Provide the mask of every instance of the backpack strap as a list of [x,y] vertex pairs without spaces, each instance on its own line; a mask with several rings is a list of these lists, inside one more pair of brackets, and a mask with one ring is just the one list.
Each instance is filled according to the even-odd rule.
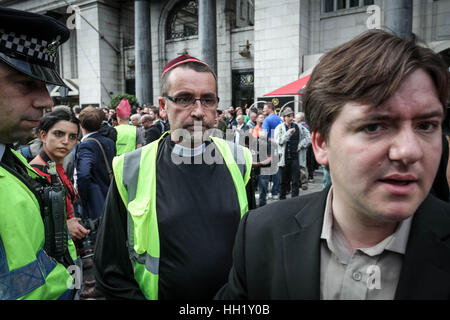
[[111,180],[113,176],[113,172],[110,165],[109,165],[106,154],[102,145],[97,139],[92,137],[89,137],[85,139],[85,141],[90,140],[95,141],[98,145],[103,155],[106,166],[109,176],[110,180]]

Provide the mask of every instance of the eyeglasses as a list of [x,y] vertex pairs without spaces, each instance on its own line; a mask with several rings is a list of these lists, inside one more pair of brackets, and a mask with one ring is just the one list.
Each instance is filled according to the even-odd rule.
[[219,97],[210,97],[196,98],[192,95],[188,95],[179,97],[174,97],[166,95],[164,96],[176,104],[185,108],[195,104],[197,100],[199,100],[202,106],[206,108],[211,108],[211,109],[216,107],[219,101]]

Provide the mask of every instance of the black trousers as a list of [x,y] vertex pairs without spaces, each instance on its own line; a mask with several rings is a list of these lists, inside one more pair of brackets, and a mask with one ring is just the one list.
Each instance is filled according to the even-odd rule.
[[279,167],[281,179],[280,190],[280,199],[285,199],[286,197],[287,191],[290,184],[292,181],[291,196],[295,197],[299,195],[299,191],[300,183],[299,185],[300,169],[299,162],[298,158],[293,160],[285,160],[285,166]]
[[307,153],[306,158],[308,174],[308,179],[313,179],[314,177],[314,172],[318,167],[318,165],[316,161],[314,152],[311,144],[310,144],[307,149]]

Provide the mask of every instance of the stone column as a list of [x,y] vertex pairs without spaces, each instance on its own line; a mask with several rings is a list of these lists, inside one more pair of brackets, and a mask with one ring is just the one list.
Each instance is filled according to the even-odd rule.
[[199,19],[198,23],[199,25],[198,29],[199,39],[200,55],[200,59],[208,64],[217,75],[217,44],[216,21],[216,0],[199,0],[199,4],[198,15]]
[[403,38],[411,39],[412,35],[412,0],[397,0],[393,1],[384,1],[384,9],[385,13],[384,20],[384,24],[388,32],[392,32],[399,36]]
[[145,103],[153,103],[152,82],[152,66],[151,43],[150,12],[150,0],[134,0],[135,24],[135,87],[137,99],[141,105]]

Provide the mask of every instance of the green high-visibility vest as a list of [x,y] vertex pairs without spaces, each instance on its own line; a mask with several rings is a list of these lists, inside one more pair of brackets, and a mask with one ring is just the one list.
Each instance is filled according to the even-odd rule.
[[[114,158],[113,163],[114,175],[120,196],[128,212],[128,244],[131,260],[134,267],[134,276],[141,290],[147,299],[158,300],[158,283],[160,248],[158,225],[156,210],[156,163],[158,146],[161,139],[170,132],[166,132],[160,139],[132,152]],[[248,210],[248,205],[246,191],[246,185],[250,179],[252,156],[250,150],[237,144],[217,138],[210,137],[221,154],[231,174],[237,194],[240,207],[241,218]]]
[[115,127],[117,132],[116,149],[116,155],[118,156],[128,152],[130,152],[136,149],[137,129],[134,125],[121,124],[121,125]]
[[[38,201],[35,196],[21,180],[0,165],[0,300],[27,299],[33,300],[71,298],[73,291],[69,290],[73,283],[73,279],[64,266],[49,257],[43,249],[45,238],[44,226]],[[25,165],[29,176],[36,180],[39,176],[21,155],[11,150]],[[77,257],[75,247],[71,239],[68,244],[71,257],[75,261]]]

